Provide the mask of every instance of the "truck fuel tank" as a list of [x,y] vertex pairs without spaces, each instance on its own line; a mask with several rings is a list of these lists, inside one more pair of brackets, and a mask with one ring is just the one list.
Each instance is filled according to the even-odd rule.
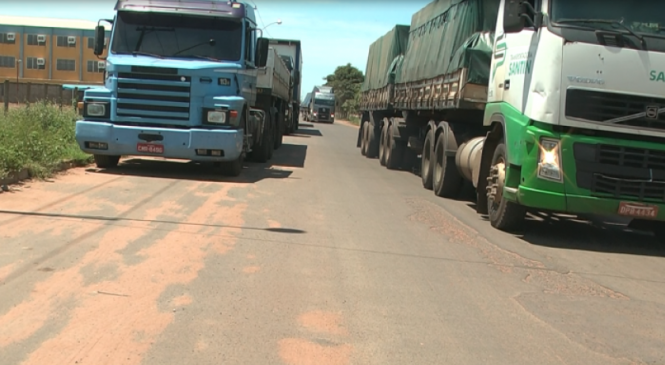
[[482,153],[485,137],[481,136],[482,137],[476,137],[463,143],[458,149],[455,158],[456,165],[462,176],[467,180],[473,183],[474,187],[477,186],[478,176],[480,168]]

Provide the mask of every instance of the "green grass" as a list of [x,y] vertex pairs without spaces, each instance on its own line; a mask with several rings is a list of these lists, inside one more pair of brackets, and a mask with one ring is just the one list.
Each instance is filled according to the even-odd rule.
[[72,108],[66,107],[60,108],[57,104],[42,102],[28,106],[10,109],[6,114],[0,110],[0,178],[11,172],[27,168],[34,177],[42,178],[50,176],[58,168],[59,164],[65,161],[72,161],[79,164],[85,164],[91,162],[91,156],[81,151],[75,140],[75,121],[79,117]]
[[350,115],[349,118],[349,122],[350,122],[355,125],[360,125],[360,117],[356,115]]

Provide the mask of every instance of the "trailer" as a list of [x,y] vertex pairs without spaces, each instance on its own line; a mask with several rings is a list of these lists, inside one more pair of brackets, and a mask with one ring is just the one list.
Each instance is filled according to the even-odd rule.
[[293,133],[299,129],[299,112],[301,101],[301,89],[303,61],[301,41],[292,39],[271,39],[269,41],[271,47],[275,49],[282,59],[286,61],[288,67],[290,67],[291,77],[291,90],[290,111],[287,120],[290,123],[284,127],[284,134],[288,134]]
[[256,105],[263,110],[270,110],[275,119],[276,127],[274,130],[274,148],[278,149],[282,144],[284,132],[286,128],[291,122],[287,119],[289,115],[291,96],[291,73],[283,59],[272,46],[269,49],[265,67],[258,70],[256,85],[257,96]]
[[[477,213],[487,215],[492,227],[506,231],[519,230],[528,210],[584,215],[616,216],[631,219],[633,225],[652,230],[658,237],[665,238],[665,164],[657,162],[657,156],[665,156],[665,121],[661,115],[665,108],[656,65],[665,63],[665,45],[654,41],[660,36],[648,14],[641,6],[627,6],[621,1],[588,0],[583,8],[573,0],[527,1],[499,0],[435,0],[414,14],[409,27],[398,25],[370,46],[361,100],[362,116],[357,145],[365,157],[376,158],[389,169],[409,169],[420,174],[423,187],[442,197],[460,199],[466,186],[475,192]],[[632,19],[624,27],[610,27],[614,19]]]
[[300,106],[300,115],[303,120],[306,121],[308,120],[308,112],[309,108],[308,108],[311,98],[311,93],[307,93]]

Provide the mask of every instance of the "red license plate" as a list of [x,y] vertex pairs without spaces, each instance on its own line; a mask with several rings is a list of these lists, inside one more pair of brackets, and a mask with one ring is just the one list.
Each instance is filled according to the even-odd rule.
[[618,210],[618,214],[631,217],[638,218],[656,218],[658,214],[658,206],[649,205],[637,203],[625,202],[621,202]]
[[137,151],[142,153],[163,154],[164,152],[164,146],[162,145],[146,143],[138,143],[137,146]]

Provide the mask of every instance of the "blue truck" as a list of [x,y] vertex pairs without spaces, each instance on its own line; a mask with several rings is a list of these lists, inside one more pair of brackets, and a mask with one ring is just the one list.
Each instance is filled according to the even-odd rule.
[[[240,176],[245,158],[257,162],[265,162],[271,159],[278,134],[278,111],[268,105],[258,105],[257,100],[257,71],[266,65],[270,42],[257,26],[254,9],[244,3],[235,1],[167,0],[120,0],[116,3],[114,20],[105,20],[113,25],[106,65],[104,87],[86,90],[83,99],[83,119],[76,122],[76,138],[81,150],[92,154],[99,169],[117,166],[120,156],[152,156],[215,163],[221,166],[222,175]],[[94,52],[99,57],[104,51],[104,27],[98,24],[95,35]]]

